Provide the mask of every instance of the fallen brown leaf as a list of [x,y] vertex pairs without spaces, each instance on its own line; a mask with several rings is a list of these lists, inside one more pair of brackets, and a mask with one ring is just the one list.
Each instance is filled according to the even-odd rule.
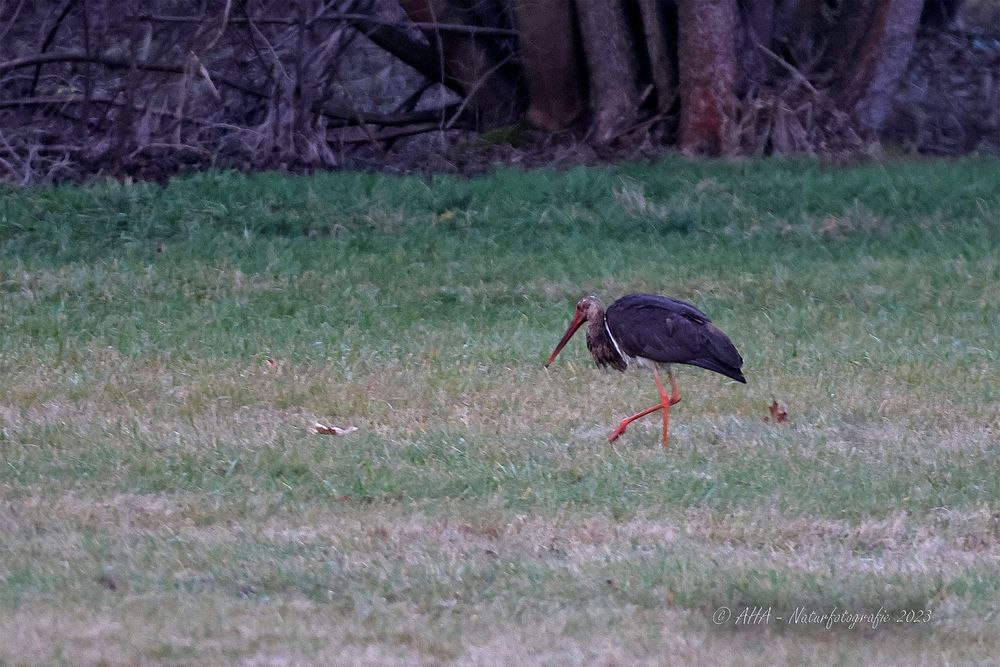
[[789,415],[786,408],[778,404],[776,400],[772,400],[772,403],[769,407],[770,417],[765,417],[763,421],[770,423],[781,423],[789,421]]

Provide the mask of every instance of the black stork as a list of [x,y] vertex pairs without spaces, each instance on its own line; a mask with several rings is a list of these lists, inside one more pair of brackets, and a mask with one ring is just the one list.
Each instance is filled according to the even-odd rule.
[[[623,434],[631,422],[659,410],[663,410],[663,447],[667,447],[670,408],[682,399],[672,371],[672,364],[681,363],[708,369],[743,383],[747,381],[741,371],[743,359],[726,334],[712,323],[708,316],[692,304],[676,299],[650,294],[631,294],[618,299],[606,310],[597,296],[584,296],[576,305],[575,316],[546,363],[547,368],[574,334],[585,322],[589,323],[586,336],[587,346],[597,365],[624,371],[633,363],[651,369],[660,394],[659,404],[622,420],[608,440],[613,441]],[[672,392],[668,395],[660,378],[660,370],[665,370],[670,382]]]

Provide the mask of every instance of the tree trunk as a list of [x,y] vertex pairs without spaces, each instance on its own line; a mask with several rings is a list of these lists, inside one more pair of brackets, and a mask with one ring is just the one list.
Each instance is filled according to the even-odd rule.
[[740,26],[740,43],[739,56],[742,82],[740,88],[745,89],[749,84],[765,82],[770,70],[770,61],[758,45],[768,48],[772,48],[772,37],[774,32],[775,10],[775,0],[745,0],[741,3],[743,20],[738,22]]
[[[476,120],[476,126],[480,129],[489,129],[512,122],[517,116],[522,100],[515,81],[506,75],[506,71],[490,52],[481,46],[472,35],[450,32],[429,30],[425,32],[429,42],[440,54],[441,62],[438,69],[443,69],[443,80],[450,87],[463,93],[469,100],[467,107]],[[400,4],[414,22],[464,24],[458,15],[450,9],[447,0],[398,0]]]
[[923,6],[923,0],[878,0],[866,33],[851,68],[836,90],[836,97],[841,108],[852,112],[861,129],[869,133],[877,132],[882,126],[889,112],[893,95],[905,71],[911,55]]
[[745,0],[744,5],[748,26],[753,32],[757,40],[766,47],[770,48],[773,33],[776,10],[775,5],[775,0]]
[[648,54],[651,75],[656,93],[657,111],[666,114],[672,106],[677,96],[677,77],[675,64],[671,54],[671,41],[666,26],[665,9],[662,0],[638,0],[642,19],[646,50]]
[[515,9],[520,37],[520,56],[528,89],[529,101],[527,119],[534,127],[551,132],[566,128],[580,115],[585,104],[575,46],[572,0],[553,0],[543,3],[536,0],[516,0]]
[[775,10],[775,18],[773,26],[773,40],[777,51],[783,52],[792,64],[806,71],[812,70],[818,62],[823,47],[827,41],[825,36],[829,31],[829,22],[823,18],[827,15],[823,0],[778,0]]
[[941,29],[947,27],[955,17],[963,4],[963,0],[927,0],[923,9],[921,20],[921,25],[925,27]]
[[853,63],[857,61],[863,44],[869,32],[877,8],[882,0],[855,0],[849,3],[842,3],[840,8],[835,12],[817,10],[812,22],[815,42],[821,47],[822,56],[818,64],[821,69],[833,77],[847,72]]
[[679,47],[679,69],[681,108],[679,146],[685,153],[718,155],[732,152],[736,142],[734,122],[736,103],[735,90],[737,66],[734,31],[736,14],[736,0],[680,0],[678,19]]
[[590,104],[593,114],[594,141],[599,145],[606,144],[634,124],[638,110],[637,69],[633,56],[631,39],[622,4],[616,0],[576,0],[576,5],[588,70],[590,86]]

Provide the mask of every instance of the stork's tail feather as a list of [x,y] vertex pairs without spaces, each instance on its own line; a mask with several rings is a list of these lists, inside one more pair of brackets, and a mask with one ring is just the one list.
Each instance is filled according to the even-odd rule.
[[716,372],[745,384],[747,381],[740,368],[726,364],[714,359],[695,359],[685,363],[703,368]]

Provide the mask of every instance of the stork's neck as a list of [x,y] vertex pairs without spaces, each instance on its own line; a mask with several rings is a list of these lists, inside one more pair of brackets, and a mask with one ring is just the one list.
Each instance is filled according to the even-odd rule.
[[623,372],[627,367],[629,362],[618,352],[618,347],[610,336],[606,324],[603,310],[601,310],[596,318],[588,318],[589,322],[586,337],[588,349],[598,366],[603,367],[610,366]]

